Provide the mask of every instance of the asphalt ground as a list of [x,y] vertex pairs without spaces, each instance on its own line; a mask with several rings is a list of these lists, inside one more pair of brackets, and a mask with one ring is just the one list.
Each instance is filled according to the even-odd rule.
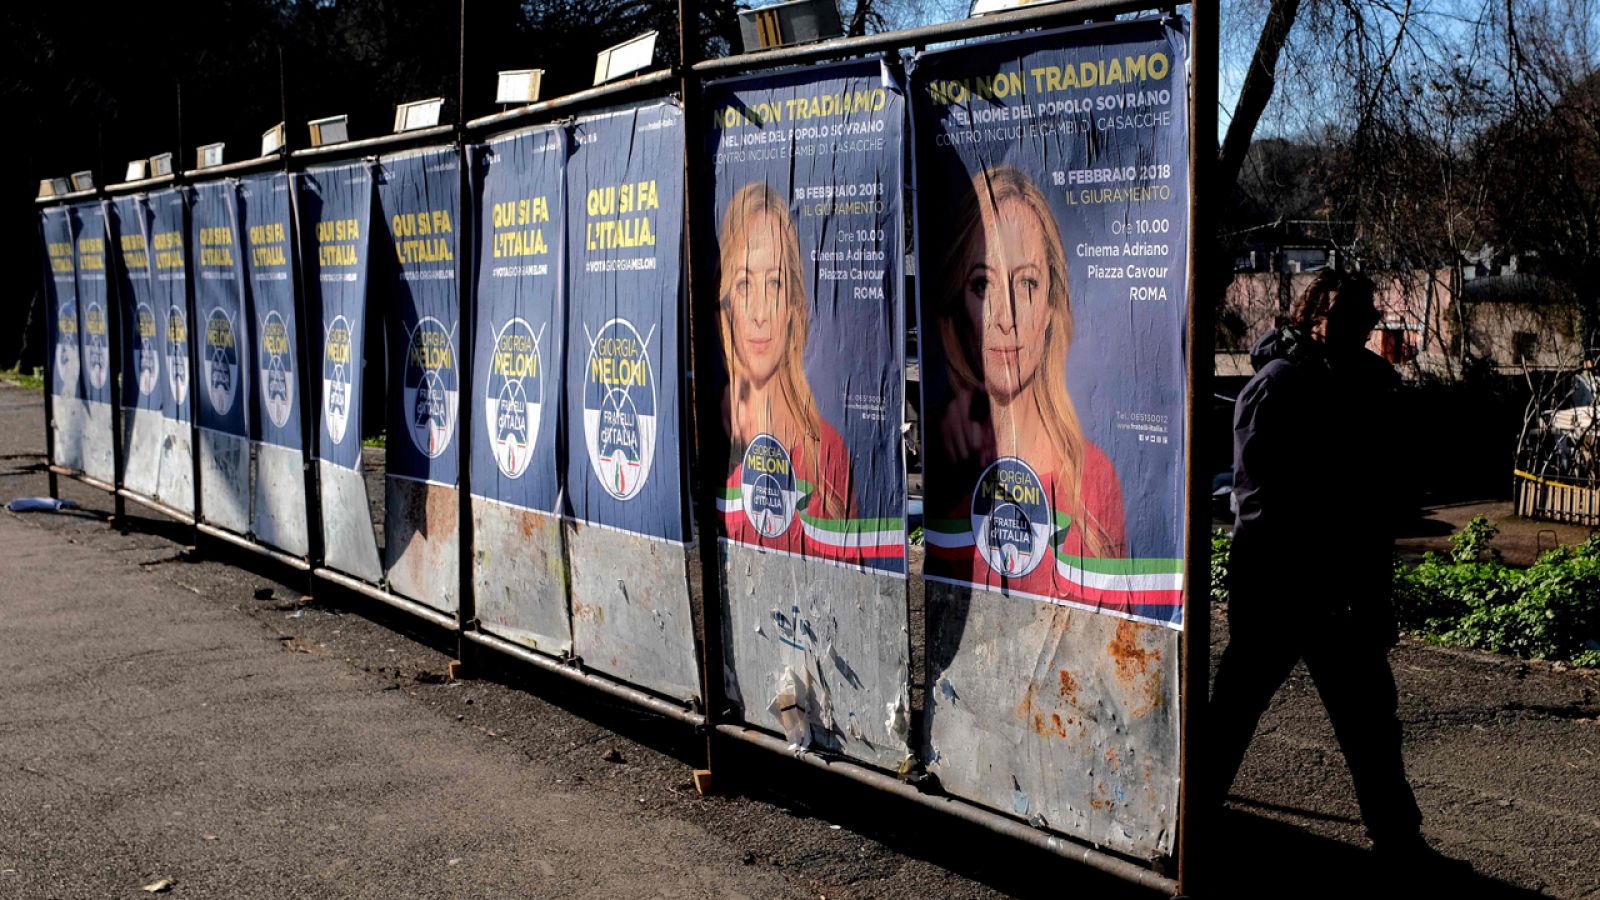
[[[1065,862],[762,751],[723,748],[715,762],[720,794],[700,797],[689,780],[705,745],[686,729],[527,668],[480,666],[467,681],[447,678],[452,638],[356,597],[324,592],[304,603],[304,585],[252,555],[207,542],[189,553],[190,530],[130,508],[127,533],[108,527],[109,496],[63,478],[63,492],[86,506],[79,514],[0,514],[0,685],[0,897],[146,897],[140,887],[170,878],[170,897],[847,897],[1148,896]],[[1410,770],[1434,845],[1478,868],[1465,896],[1600,898],[1600,677],[1595,673],[1405,643],[1394,652]],[[1217,823],[1220,896],[1389,896],[1366,851],[1346,771],[1309,679],[1298,669],[1267,714],[1223,820]],[[44,493],[42,405],[36,393],[0,387],[0,500]],[[1223,619],[1214,615],[1214,651],[1226,639]]]

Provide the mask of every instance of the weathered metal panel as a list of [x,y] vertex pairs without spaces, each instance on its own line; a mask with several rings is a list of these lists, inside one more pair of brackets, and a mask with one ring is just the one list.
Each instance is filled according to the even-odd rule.
[[178,510],[192,514],[194,510],[193,459],[192,429],[188,421],[162,417],[162,438],[160,447],[159,476],[156,499]]
[[1126,854],[1152,858],[1172,854],[1179,782],[1179,652],[1181,632],[1154,624],[960,586],[928,583],[927,766],[947,792]]
[[746,722],[785,734],[794,742],[798,723],[779,716],[779,693],[794,690],[794,702],[806,711],[806,732],[810,745],[837,752],[886,768],[895,769],[909,753],[909,661],[905,579],[895,576],[830,565],[724,541],[722,545],[726,600],[724,610],[725,688]]
[[242,534],[248,531],[250,524],[250,496],[251,442],[246,438],[201,427],[199,431],[202,521]]
[[446,612],[455,612],[459,605],[459,492],[456,488],[391,476],[386,479],[386,509],[384,523],[386,569],[390,590]]
[[572,628],[567,601],[567,569],[563,554],[562,518],[475,496],[472,500],[474,600],[480,629],[536,650],[557,655],[570,652],[573,646]]
[[319,460],[320,493],[325,565],[373,584],[379,583],[383,576],[364,478],[359,470],[347,468],[325,460]]
[[682,544],[582,523],[568,525],[573,640],[574,650],[586,667],[669,696],[687,700],[700,697],[699,676],[688,587],[686,550]]
[[81,398],[56,395],[53,400],[54,457],[51,463],[70,469],[83,469],[83,437],[88,416],[87,405]]
[[111,404],[90,401],[85,406],[84,430],[82,437],[82,468],[86,474],[109,484],[115,481],[115,460],[113,443],[116,439]]
[[165,437],[165,417],[160,411],[130,406],[124,410],[124,474],[122,487],[154,499],[160,491],[160,471],[162,444]]
[[296,556],[304,556],[308,551],[305,499],[305,473],[302,453],[298,450],[260,442],[256,447],[256,472],[251,530],[260,541]]

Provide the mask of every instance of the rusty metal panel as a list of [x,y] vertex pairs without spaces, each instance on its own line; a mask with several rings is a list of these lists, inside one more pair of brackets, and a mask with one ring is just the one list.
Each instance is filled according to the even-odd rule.
[[163,417],[161,419],[161,441],[159,450],[158,479],[156,499],[178,510],[192,514],[194,510],[193,455],[192,429],[189,422]]
[[155,498],[159,491],[162,442],[165,436],[164,417],[160,411],[134,407],[124,409],[124,469],[122,486],[147,497]]
[[447,612],[454,612],[459,606],[459,489],[427,482],[390,476],[386,480],[386,502],[384,523],[386,568],[389,587],[394,592]]
[[319,460],[320,495],[325,564],[329,567],[373,584],[380,582],[383,576],[365,481],[361,471],[344,467],[326,460]]
[[682,544],[575,521],[568,526],[574,651],[588,668],[684,701],[700,697],[699,676],[687,576],[687,553],[691,551]]
[[[905,580],[897,576],[832,565],[724,541],[725,616],[724,620],[725,688],[746,722],[782,733],[796,744],[830,750],[889,769],[897,768],[909,753],[909,660]],[[804,720],[778,714],[789,702],[778,702],[785,691],[792,692],[793,703],[805,711]]]
[[473,519],[473,572],[476,614],[481,629],[529,648],[556,655],[572,651],[572,628],[567,602],[567,569],[563,555],[562,518],[475,496],[471,499]]
[[54,455],[53,464],[71,469],[83,469],[83,437],[87,424],[88,414],[87,403],[80,398],[56,395],[53,400]]
[[1179,782],[1179,650],[1182,632],[1155,624],[966,587],[927,583],[928,665],[925,761],[947,792],[1119,852],[1154,859],[1173,852]]
[[108,403],[90,401],[86,403],[81,447],[83,472],[109,484],[115,481],[115,460],[113,443],[116,439],[112,406]]
[[256,472],[251,530],[258,540],[293,555],[303,556],[308,552],[303,455],[300,450],[259,442],[256,446]]
[[246,438],[201,427],[199,431],[202,520],[240,534],[246,533],[250,525],[250,486],[251,464],[250,441]]

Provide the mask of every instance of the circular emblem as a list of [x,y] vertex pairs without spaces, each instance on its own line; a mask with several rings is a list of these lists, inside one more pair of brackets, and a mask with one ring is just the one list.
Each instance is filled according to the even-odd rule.
[[793,521],[797,504],[797,494],[791,457],[780,441],[772,435],[763,433],[756,436],[746,448],[741,467],[741,496],[744,513],[751,524],[763,537],[774,538],[784,533]]
[[329,435],[335,444],[341,444],[346,433],[352,396],[354,370],[352,358],[352,338],[350,324],[344,316],[338,315],[326,327],[323,380],[323,410]]
[[457,370],[452,335],[437,318],[422,317],[412,332],[407,349],[403,389],[404,408],[410,416],[410,433],[413,445],[428,458],[439,457],[449,445],[453,434],[458,400]]
[[542,403],[543,363],[539,345],[542,334],[535,334],[525,319],[515,318],[505,323],[496,335],[489,366],[489,376],[485,391],[484,417],[493,456],[500,471],[509,478],[517,478],[528,469],[539,431]]
[[188,337],[186,317],[183,309],[175,305],[168,308],[165,353],[167,361],[168,386],[175,404],[180,407],[187,403],[189,372]]
[[140,395],[146,397],[152,395],[159,385],[160,355],[158,348],[159,331],[154,311],[148,304],[139,303],[135,311],[135,325],[138,344],[136,352],[137,384]]
[[55,353],[55,372],[61,386],[62,396],[75,396],[78,388],[79,370],[79,328],[76,305],[74,301],[66,301],[58,305],[57,338]]
[[220,416],[230,413],[237,393],[240,365],[236,336],[232,319],[219,307],[214,307],[207,317],[202,372],[208,397],[213,410]]
[[262,327],[260,371],[263,408],[275,427],[282,428],[286,426],[293,408],[294,388],[294,372],[292,350],[289,334],[284,318],[276,311],[270,311],[263,320]]
[[607,321],[592,338],[585,372],[584,421],[586,444],[592,469],[604,490],[616,499],[627,500],[637,495],[647,480],[653,459],[656,428],[656,386],[647,351],[647,342],[630,322],[620,318]]
[[109,371],[109,350],[107,340],[107,322],[104,309],[98,302],[90,301],[85,308],[85,320],[83,344],[83,358],[84,370],[88,377],[90,386],[97,390],[104,388],[107,382]]
[[977,549],[984,561],[996,572],[1009,578],[1019,578],[1031,573],[1048,554],[1052,527],[1050,499],[1040,478],[1026,462],[1014,457],[1003,457],[990,465],[979,478],[971,499],[971,527]]

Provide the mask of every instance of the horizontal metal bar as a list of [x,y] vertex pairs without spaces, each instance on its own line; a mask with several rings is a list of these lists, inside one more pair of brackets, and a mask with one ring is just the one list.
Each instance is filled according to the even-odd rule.
[[319,578],[345,589],[386,604],[451,631],[459,630],[455,618],[418,602],[392,593],[379,587],[330,569],[317,568],[312,571],[313,578]]
[[195,521],[192,516],[157,500],[150,498],[127,489],[128,488],[118,489],[117,494],[140,505],[160,513],[185,525],[194,525]]
[[467,630],[461,635],[467,640],[537,667],[548,672],[579,682],[600,691],[671,718],[696,726],[704,724],[705,716],[687,708],[603,676],[593,674],[563,663],[554,658],[478,630]]
[[374,151],[380,148],[396,147],[437,138],[454,136],[455,125],[441,125],[424,129],[301,149],[293,152],[291,156],[295,159],[334,157],[363,157],[371,154],[364,151]]
[[48,468],[50,472],[69,477],[87,485],[109,493],[116,494],[117,490],[113,485],[87,474],[79,470],[52,464]]
[[49,197],[36,197],[35,202],[40,205],[48,205],[56,203],[62,203],[95,197],[98,193],[97,189],[92,188],[86,190],[66,193]]
[[[118,183],[106,186],[105,191],[109,193],[127,193],[156,188],[175,182],[176,178],[174,174],[168,174],[138,180]],[[203,170],[208,172],[212,170]]]
[[1022,822],[953,797],[925,793],[893,777],[862,765],[813,753],[793,754],[785,740],[755,729],[733,724],[720,724],[715,727],[719,733],[795,758],[814,767],[833,772],[874,788],[1002,834],[1129,882],[1171,895],[1177,892],[1177,882],[1135,863],[1093,849],[1074,840],[1032,827]]
[[519,123],[555,112],[581,107],[600,105],[600,101],[640,90],[646,87],[675,82],[671,69],[663,69],[646,73],[624,80],[599,86],[472,120],[467,123],[467,130],[498,129],[510,123]]
[[913,28],[742,54],[701,62],[691,68],[698,74],[721,74],[769,66],[800,64],[985,36],[1027,28],[1073,24],[1091,19],[1138,11],[1172,9],[1176,3],[1157,3],[1150,0],[1074,0],[1025,8],[1019,10]]
[[187,181],[201,181],[219,176],[234,175],[282,168],[285,157],[282,150],[266,156],[184,171],[183,176]]
[[196,526],[198,532],[273,559],[281,564],[302,572],[310,571],[310,565],[303,559],[286,554],[244,537],[202,522]]

